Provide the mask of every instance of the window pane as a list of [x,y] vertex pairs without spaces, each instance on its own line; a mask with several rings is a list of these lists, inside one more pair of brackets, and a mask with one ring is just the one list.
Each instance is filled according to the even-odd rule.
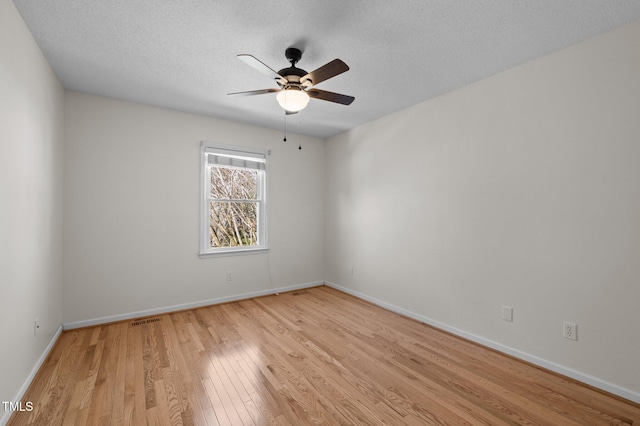
[[258,202],[210,202],[210,248],[244,246],[253,246],[258,245],[258,236],[257,232],[258,220]]
[[219,166],[211,166],[211,198],[218,199],[257,199],[258,179],[258,171],[254,170],[238,169]]

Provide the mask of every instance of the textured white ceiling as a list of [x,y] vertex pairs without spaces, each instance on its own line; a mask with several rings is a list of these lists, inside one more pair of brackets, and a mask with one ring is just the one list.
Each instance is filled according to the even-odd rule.
[[640,19],[640,1],[634,0],[325,0],[252,0],[13,0],[63,85],[67,89],[280,129],[284,115],[272,94],[249,97],[228,97],[229,92],[276,87],[272,80],[235,58],[238,53],[252,54],[276,70],[288,67],[283,51],[292,45],[304,51],[299,67],[309,71],[339,57],[350,66],[351,71],[319,84],[317,88],[354,96],[356,100],[350,107],[312,99],[304,112],[287,118],[290,131],[321,137],[328,137],[620,26]]

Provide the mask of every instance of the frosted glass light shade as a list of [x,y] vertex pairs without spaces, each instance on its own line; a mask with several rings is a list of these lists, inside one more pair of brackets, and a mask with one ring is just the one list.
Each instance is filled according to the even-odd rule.
[[308,94],[304,91],[299,89],[286,89],[279,92],[276,97],[278,102],[281,107],[287,111],[292,112],[297,112],[305,108],[308,103],[310,98]]

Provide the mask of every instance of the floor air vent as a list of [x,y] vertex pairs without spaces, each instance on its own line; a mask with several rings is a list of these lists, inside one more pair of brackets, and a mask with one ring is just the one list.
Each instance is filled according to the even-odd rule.
[[131,325],[132,327],[150,323],[159,322],[160,320],[160,318],[151,318],[149,319],[145,319],[132,322]]

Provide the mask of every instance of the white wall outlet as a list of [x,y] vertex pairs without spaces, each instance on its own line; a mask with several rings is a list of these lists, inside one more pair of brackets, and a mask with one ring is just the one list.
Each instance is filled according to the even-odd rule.
[[572,340],[578,340],[577,335],[577,325],[573,323],[568,322],[564,322],[563,325],[563,337]]
[[39,320],[37,317],[34,321],[34,336],[37,336],[40,327]]
[[228,281],[232,281],[232,271],[227,271],[227,276],[226,280]]
[[502,308],[502,319],[505,321],[512,322],[513,320],[513,308],[505,305],[503,305]]

